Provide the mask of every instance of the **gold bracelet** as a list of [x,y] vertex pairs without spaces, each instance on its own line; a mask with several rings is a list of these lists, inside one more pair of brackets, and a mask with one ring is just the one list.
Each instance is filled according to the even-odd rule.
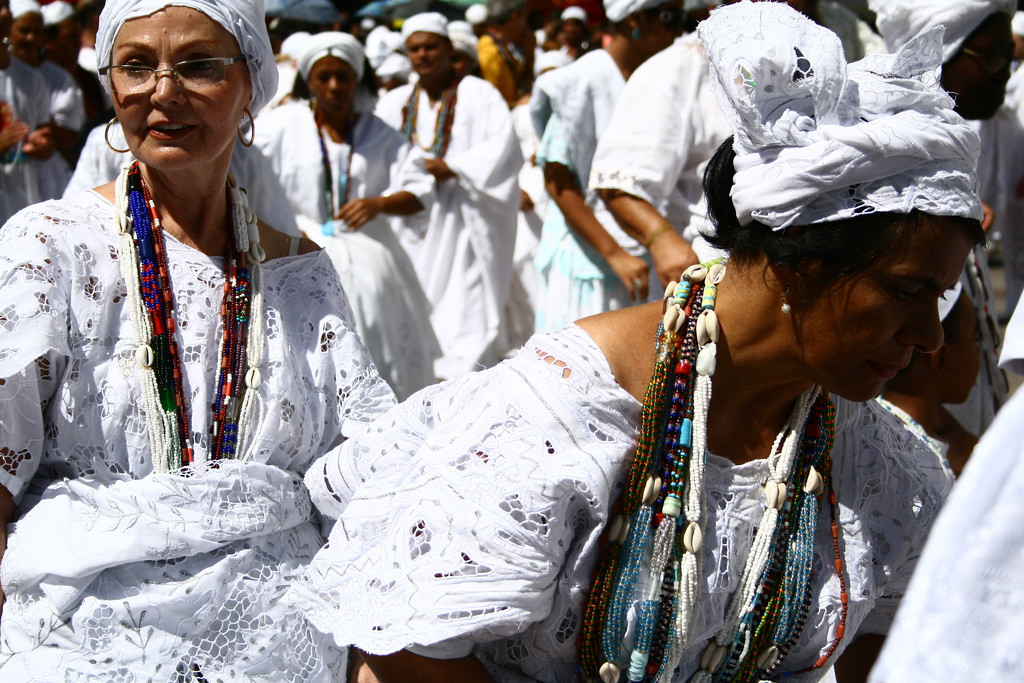
[[675,229],[669,222],[663,222],[660,226],[650,233],[642,245],[646,248],[649,249],[658,236],[667,231]]

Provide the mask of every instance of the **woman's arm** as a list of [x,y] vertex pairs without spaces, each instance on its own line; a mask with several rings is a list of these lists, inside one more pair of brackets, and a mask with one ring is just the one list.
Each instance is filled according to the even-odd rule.
[[[13,521],[16,508],[11,494],[6,487],[0,485],[0,564],[2,564],[3,556],[5,552],[7,544],[7,525]],[[2,587],[0,585],[0,617],[2,617],[3,605],[5,599]]]
[[549,161],[544,166],[545,187],[565,218],[567,225],[601,255],[623,283],[632,298],[639,301],[646,300],[648,293],[648,266],[645,261],[626,252],[599,222],[585,202],[584,196],[568,167],[562,164]]
[[688,267],[697,263],[699,259],[691,246],[666,219],[647,201],[639,197],[617,190],[601,190],[600,195],[607,205],[609,210],[626,232],[635,238],[649,250],[657,273],[662,286],[666,286],[669,282],[678,280],[682,272]]
[[[491,675],[475,656],[471,655],[457,659],[433,659],[414,654],[405,649],[394,654],[383,656],[370,655],[363,652],[359,652],[379,683],[494,683]],[[359,677],[365,673],[357,670],[354,681],[370,681]]]
[[339,209],[335,219],[345,221],[351,230],[357,229],[381,213],[389,215],[410,215],[421,211],[424,207],[418,198],[409,191],[399,191],[391,195],[351,200]]

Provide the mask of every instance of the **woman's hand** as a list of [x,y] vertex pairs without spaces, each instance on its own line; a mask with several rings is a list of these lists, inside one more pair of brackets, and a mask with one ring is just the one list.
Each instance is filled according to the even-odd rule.
[[698,263],[698,258],[691,246],[673,229],[657,235],[649,247],[655,270],[662,286],[666,286],[671,282],[679,280],[684,270],[690,266]]
[[32,158],[43,160],[50,158],[55,151],[55,147],[52,132],[49,126],[44,126],[28,133],[22,148],[24,154]]
[[424,163],[427,172],[434,176],[437,181],[442,181],[454,177],[455,174],[442,159],[430,158],[425,158]]
[[642,302],[647,300],[649,293],[649,266],[644,260],[632,255],[620,248],[614,253],[606,257],[608,263],[617,276],[622,281],[634,302]]
[[30,130],[28,124],[22,121],[14,119],[0,131],[0,155],[5,154],[15,145],[26,137]]
[[335,215],[335,219],[345,221],[350,230],[357,230],[378,215],[381,211],[382,205],[380,196],[371,198],[366,198],[350,200],[343,206],[339,210]]

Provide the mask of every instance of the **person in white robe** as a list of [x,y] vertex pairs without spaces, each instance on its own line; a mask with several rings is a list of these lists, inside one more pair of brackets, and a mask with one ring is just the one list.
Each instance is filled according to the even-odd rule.
[[[423,221],[434,200],[434,178],[425,171],[422,154],[395,130],[372,114],[373,86],[365,81],[363,49],[349,34],[327,31],[311,37],[298,61],[299,74],[310,84],[313,100],[291,102],[261,116],[256,122],[256,145],[269,160],[303,231],[330,254],[353,308],[358,331],[382,375],[401,400],[434,381],[433,360],[441,354],[430,321],[430,305],[422,291],[413,266],[395,234],[405,222]],[[355,84],[346,103],[337,82],[347,78]]]
[[[328,256],[307,240],[290,256],[287,237],[260,222],[228,175],[228,159],[246,110],[259,111],[275,90],[277,77],[261,1],[244,0],[107,0],[100,21],[96,48],[103,64],[132,64],[105,77],[132,153],[139,160],[114,183],[21,210],[0,229],[0,278],[4,293],[0,346],[0,569],[0,681],[149,681],[167,683],[260,680],[329,683],[345,677],[345,655],[279,599],[322,542],[321,525],[300,479],[313,458],[352,436],[395,401],[359,339],[342,288]],[[207,62],[177,75],[139,72],[165,65],[201,43]],[[173,107],[188,127],[155,120],[156,104]]]
[[11,26],[10,12],[0,12],[0,225],[22,208],[40,200],[36,165],[29,162],[30,157],[52,154],[52,137],[44,127],[50,120],[48,89],[38,72],[11,55],[6,43]]
[[[901,598],[951,479],[933,454],[871,399],[915,349],[934,350],[942,341],[937,299],[956,282],[972,245],[983,239],[974,170],[979,141],[937,83],[939,31],[925,32],[899,53],[847,64],[837,37],[781,3],[741,2],[714,11],[699,30],[716,72],[716,91],[736,134],[714,154],[707,186],[719,247],[731,250],[730,260],[688,269],[664,300],[588,318],[551,333],[536,334],[517,356],[495,368],[426,389],[313,465],[306,478],[315,503],[336,522],[330,539],[287,598],[340,644],[355,644],[381,683],[421,680],[501,682],[783,680],[817,682],[834,660],[840,680],[862,680]],[[931,283],[908,296],[895,277]]]
[[71,168],[63,154],[77,143],[79,131],[85,123],[84,97],[80,88],[68,72],[55,63],[45,59],[42,52],[43,40],[43,20],[40,5],[33,0],[15,0],[10,4],[15,21],[12,30],[12,50],[18,58],[36,70],[42,77],[48,90],[50,119],[49,123],[50,133],[54,140],[54,153],[44,159],[35,159],[30,162],[36,166],[39,188],[39,200],[61,197],[71,176]]
[[403,35],[418,82],[394,89],[378,101],[376,114],[426,153],[426,169],[436,178],[436,198],[427,221],[402,227],[399,239],[412,260],[423,289],[432,306],[431,320],[443,354],[435,363],[435,375],[444,380],[495,364],[505,351],[497,343],[511,275],[519,196],[517,176],[522,160],[506,103],[489,83],[472,76],[456,79],[451,68],[451,48],[444,17],[433,12],[411,17],[403,23]]
[[[586,184],[598,139],[607,126],[627,80],[639,65],[669,44],[682,32],[684,15],[680,6],[654,0],[627,2],[606,2],[605,11],[614,26],[611,41],[606,49],[590,51],[571,64],[537,79],[530,103],[534,125],[540,140],[537,156],[552,203],[546,215],[536,259],[543,287],[536,310],[536,331],[550,331],[582,317],[619,308],[647,298],[646,282],[649,263],[619,246],[625,237],[613,218],[593,195],[587,196]],[[671,19],[666,23],[657,13],[664,13]]]
[[869,683],[902,683],[906,681],[942,681],[946,683],[1015,683],[1020,680],[1024,657],[1020,642],[1024,627],[1024,506],[1020,505],[1024,492],[1024,392],[1017,392],[999,413],[981,439],[934,525],[878,662],[871,672]]

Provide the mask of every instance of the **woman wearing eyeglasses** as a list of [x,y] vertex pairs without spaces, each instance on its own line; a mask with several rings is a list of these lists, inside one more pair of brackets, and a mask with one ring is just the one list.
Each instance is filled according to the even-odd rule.
[[100,18],[96,52],[129,148],[136,159],[113,184],[18,212],[0,231],[0,277],[4,294],[0,326],[0,530],[10,529],[1,568],[6,601],[0,620],[0,680],[190,681],[334,681],[344,674],[344,656],[278,599],[323,542],[300,477],[313,457],[336,445],[393,404],[393,394],[377,374],[351,323],[350,310],[330,260],[309,241],[293,242],[255,217],[227,172],[239,128],[276,90],[277,71],[264,25],[263,2],[248,0],[108,0]]
[[683,31],[683,12],[679,3],[656,0],[607,0],[604,5],[606,15],[612,24],[612,39],[606,48],[588,53],[571,64],[538,78],[530,104],[534,126],[541,139],[536,159],[544,171],[545,186],[555,204],[547,212],[535,261],[541,276],[541,288],[536,308],[536,330],[550,331],[581,317],[621,307],[646,298],[648,262],[623,250],[617,237],[621,230],[607,212],[595,214],[594,203],[584,194],[597,141],[606,126],[627,79],[640,64],[672,43]]

